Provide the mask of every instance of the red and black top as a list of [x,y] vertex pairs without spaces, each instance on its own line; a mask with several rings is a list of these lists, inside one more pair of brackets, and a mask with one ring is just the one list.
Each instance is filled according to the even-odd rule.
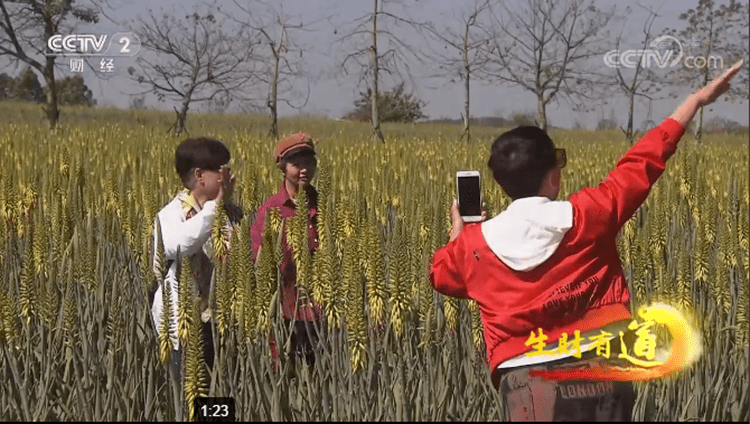
[[[283,283],[280,293],[284,319],[303,320],[317,320],[322,318],[321,308],[314,300],[298,299],[296,280],[297,275],[292,249],[286,239],[286,230],[289,218],[296,216],[296,207],[294,202],[290,197],[283,183],[281,189],[261,206],[255,221],[251,228],[252,256],[255,261],[263,239],[262,236],[267,214],[269,208],[278,208],[283,221],[282,236],[282,259],[280,270]],[[318,249],[317,218],[317,208],[318,194],[314,187],[309,187],[307,191],[309,214],[307,227],[308,231],[308,244],[312,253]]]

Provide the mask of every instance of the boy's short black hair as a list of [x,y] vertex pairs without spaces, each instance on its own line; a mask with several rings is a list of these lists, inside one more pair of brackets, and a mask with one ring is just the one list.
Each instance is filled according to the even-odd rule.
[[533,126],[521,126],[500,135],[492,144],[488,166],[492,170],[494,179],[513,200],[538,195],[547,172],[556,166],[555,147],[549,136],[540,128]]
[[198,168],[210,170],[218,170],[224,165],[228,163],[231,157],[230,153],[226,146],[220,141],[212,138],[202,137],[184,140],[177,148],[175,155],[175,168],[183,183],[187,188],[191,178],[191,170]]

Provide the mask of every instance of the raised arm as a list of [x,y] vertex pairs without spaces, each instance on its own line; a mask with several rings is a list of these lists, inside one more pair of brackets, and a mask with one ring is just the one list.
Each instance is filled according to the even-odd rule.
[[730,80],[739,72],[744,60],[740,60],[723,74],[692,95],[672,113],[669,118],[673,119],[685,127],[691,122],[698,109],[712,103],[730,88]]
[[161,223],[162,233],[165,255],[166,259],[176,259],[176,253],[179,245],[180,254],[191,255],[200,250],[210,236],[215,215],[216,203],[213,199],[205,203],[202,210],[191,218],[185,221],[180,221],[178,217],[173,217],[166,214],[159,214],[159,218]]
[[618,162],[615,168],[597,188],[586,188],[571,196],[571,201],[578,209],[578,213],[586,216],[585,222],[588,227],[585,232],[594,236],[603,232],[615,234],[643,203],[647,197],[651,188],[662,174],[666,166],[666,161],[675,153],[677,145],[687,126],[699,108],[710,104],[729,89],[729,81],[738,71],[743,62],[739,62],[705,87],[690,96],[663,122],[640,139]]

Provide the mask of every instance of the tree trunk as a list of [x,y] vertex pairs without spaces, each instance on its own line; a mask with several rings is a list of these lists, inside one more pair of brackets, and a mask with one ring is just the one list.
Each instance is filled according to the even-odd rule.
[[[713,20],[710,20],[709,25],[708,44],[708,48],[705,56],[706,60],[706,65],[703,71],[702,87],[704,87],[708,84],[709,80],[709,68],[708,63],[711,56],[711,49],[713,41]],[[695,142],[698,144],[702,144],[703,122],[703,114],[705,108],[701,107],[698,112],[698,121],[695,132]]]
[[177,115],[177,120],[175,126],[175,135],[179,136],[181,134],[186,131],[186,118],[189,107],[191,101],[192,95],[195,89],[195,84],[188,91],[184,99],[183,98],[182,106],[180,110]]
[[626,135],[625,133],[627,139],[632,146],[634,139],[633,124],[634,102],[634,92],[630,91],[628,99],[628,121],[626,129]]
[[179,112],[178,111],[177,119],[175,127],[175,135],[181,135],[185,130],[186,117],[189,106],[190,100],[187,98],[183,100],[182,106]]
[[[695,130],[695,142],[698,144],[702,144],[703,122],[703,118],[704,108],[700,107],[698,111],[698,121]],[[702,87],[705,87],[708,83],[708,66],[705,67],[706,70],[703,76]]]
[[[59,119],[59,113],[57,91],[54,72],[55,60],[56,56],[47,56],[44,71],[44,78],[47,85],[46,104],[44,109],[46,113],[50,130],[54,129]],[[48,5],[43,14],[43,18],[45,23],[45,39],[48,40],[56,31]]]
[[547,129],[546,104],[543,99],[543,93],[538,97],[537,106],[537,125],[546,133]]
[[697,144],[702,144],[703,122],[703,115],[704,109],[705,108],[701,107],[698,112],[698,120],[695,131],[695,140]]
[[279,69],[279,59],[278,54],[275,56],[274,72],[271,93],[271,98],[270,98],[268,106],[270,110],[271,126],[269,132],[269,136],[273,139],[278,139],[279,137],[278,123],[277,108],[277,101]]
[[464,88],[465,92],[464,109],[464,128],[462,138],[466,137],[465,138],[467,142],[471,142],[470,125],[470,76],[468,72],[466,74]]
[[44,109],[46,113],[50,130],[54,129],[59,119],[59,114],[57,90],[54,73],[54,68],[55,56],[48,56],[46,59],[46,64],[44,72],[44,78],[47,85],[46,102]]
[[[703,118],[704,108],[700,107],[698,111],[698,120],[695,131],[695,142],[698,144],[702,144],[703,122]],[[706,65],[703,72],[702,85],[700,86],[704,87],[708,84],[709,80],[708,75],[708,65]],[[710,53],[710,43],[708,52]],[[710,57],[708,54],[706,57]]]
[[374,136],[375,141],[385,142],[380,126],[379,109],[379,97],[378,78],[379,74],[377,40],[377,28],[378,0],[374,0],[374,10],[372,22],[372,32],[371,63],[373,76],[372,80],[371,107],[371,120],[373,128]]
[[175,135],[179,136],[181,134],[186,131],[186,118],[190,103],[192,99],[192,95],[196,88],[196,82],[198,75],[199,71],[199,67],[195,66],[193,72],[191,76],[190,87],[185,94],[180,111],[177,114],[177,119],[175,125]]
[[467,24],[465,28],[463,51],[464,81],[464,129],[462,138],[465,137],[467,142],[471,142],[470,127],[470,67],[468,59],[468,48],[469,25]]
[[271,47],[274,57],[274,71],[271,90],[271,97],[268,106],[270,110],[271,126],[269,132],[269,136],[273,139],[277,140],[279,136],[277,107],[278,103],[278,83],[279,77],[280,55],[285,51],[284,28],[283,24],[280,23],[280,33],[278,46],[274,47],[272,43]]

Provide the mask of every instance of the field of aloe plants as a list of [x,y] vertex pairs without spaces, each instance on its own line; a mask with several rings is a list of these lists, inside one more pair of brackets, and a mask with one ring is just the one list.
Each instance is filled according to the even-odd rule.
[[[283,343],[289,332],[278,315],[276,220],[270,220],[266,253],[255,265],[249,259],[249,225],[259,204],[278,189],[282,179],[271,155],[274,142],[264,137],[265,118],[234,115],[194,115],[189,123],[190,136],[209,136],[223,140],[230,148],[237,185],[234,199],[247,213],[228,250],[220,252],[214,287],[217,360],[210,381],[200,370],[197,318],[189,308],[181,312],[184,338],[191,341],[185,356],[183,382],[169,381],[164,346],[152,329],[146,292],[155,277],[150,256],[154,216],[181,188],[173,163],[177,140],[166,134],[171,116],[151,111],[65,109],[61,127],[50,134],[35,107],[3,105],[0,120],[0,406],[0,420],[166,421],[192,419],[192,399],[200,395],[234,397],[237,420],[401,420],[502,421],[503,413],[498,393],[492,389],[485,360],[481,323],[476,304],[440,296],[429,285],[427,258],[448,239],[455,170],[480,169],[489,218],[509,204],[486,167],[489,143],[502,129],[475,128],[476,143],[458,143],[459,127],[432,125],[386,125],[387,144],[374,144],[365,124],[300,118],[281,120],[281,132],[308,131],[316,138],[320,161],[316,185],[320,192],[320,248],[314,257],[298,256],[301,284],[323,302],[327,314],[322,353],[312,369],[283,357],[275,373],[268,345],[269,330]],[[688,134],[645,204],[620,232],[620,250],[633,297],[632,309],[658,301],[693,311],[703,338],[703,353],[696,364],[672,377],[638,384],[633,419],[720,421],[748,421],[748,134],[708,136],[699,147]],[[551,137],[569,153],[560,198],[602,180],[629,146],[620,133],[552,129]]]

